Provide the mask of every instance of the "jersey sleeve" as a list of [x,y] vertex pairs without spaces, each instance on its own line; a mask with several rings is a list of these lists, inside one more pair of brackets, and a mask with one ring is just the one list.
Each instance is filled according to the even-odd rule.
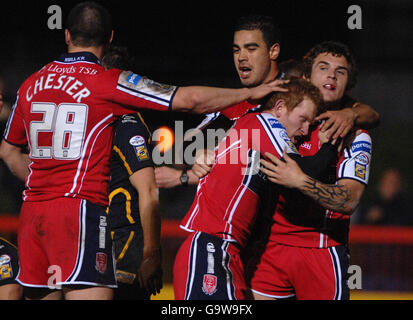
[[363,132],[356,137],[349,148],[346,148],[344,152],[344,156],[340,162],[338,168],[337,179],[351,179],[356,180],[364,184],[368,185],[372,152],[372,141],[370,136],[367,132]]
[[154,165],[151,156],[152,152],[151,145],[151,138],[150,133],[143,121],[134,115],[125,115],[119,119],[115,134],[113,149],[121,159],[129,175],[131,175],[135,172],[146,167],[153,167]]
[[231,120],[235,120],[243,116],[250,110],[258,106],[254,105],[253,105],[246,101],[245,101],[243,102],[242,102],[224,109],[221,112],[224,116]]
[[[283,158],[283,152],[285,149],[287,153],[292,154],[299,154],[297,148],[293,143],[288,136],[285,128],[276,118],[271,115],[267,113],[261,113],[256,115],[257,118],[263,130],[260,130],[260,144],[258,148],[261,154],[265,156],[265,152],[269,152],[273,154],[275,149],[276,154],[279,158]],[[257,150],[257,145],[253,148]]]
[[[102,94],[106,94],[110,93],[110,100],[116,104],[113,105],[120,104],[126,106],[129,108],[143,108],[161,111],[167,111],[171,109],[173,99],[178,87],[159,83],[152,80],[144,76],[139,75],[130,71],[124,71],[117,69],[112,69],[104,73],[106,77],[111,78],[107,83],[111,86]],[[114,106],[113,114],[117,115],[126,113],[125,111]]]
[[23,106],[19,101],[19,95],[17,95],[16,101],[12,108],[3,136],[6,141],[14,145],[23,146],[27,144],[27,139],[23,116],[22,111]]

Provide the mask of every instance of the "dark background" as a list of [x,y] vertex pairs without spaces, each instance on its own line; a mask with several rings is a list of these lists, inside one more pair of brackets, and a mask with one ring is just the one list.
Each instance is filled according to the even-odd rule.
[[[174,1],[166,2],[120,1],[99,1],[111,11],[114,20],[115,44],[128,46],[136,58],[135,71],[160,82],[181,85],[193,84],[235,87],[239,86],[232,60],[232,27],[238,16],[253,13],[258,13],[275,16],[283,33],[279,62],[290,58],[300,59],[310,47],[323,40],[337,40],[347,43],[353,50],[358,62],[360,71],[357,85],[351,95],[374,107],[381,115],[381,125],[372,131],[374,149],[370,185],[365,194],[367,200],[375,191],[375,186],[382,171],[389,167],[399,168],[403,173],[406,189],[411,193],[413,182],[413,171],[410,165],[412,154],[410,131],[413,127],[413,95],[412,91],[413,49],[413,2],[408,0],[388,1],[242,1]],[[12,102],[16,91],[25,78],[65,51],[64,34],[65,18],[75,1],[2,2],[0,24],[0,75],[5,84],[6,101]],[[192,201],[193,188],[188,192],[182,192],[182,187],[161,192],[161,199],[164,204],[164,216],[181,217],[186,205]],[[198,116],[185,114],[159,115],[152,117],[148,114],[148,121],[154,128],[162,123],[173,126],[173,120],[183,119],[187,127],[199,120]],[[50,5],[60,5],[63,13],[63,30],[50,30],[46,24],[50,15],[46,11]],[[362,30],[350,30],[347,26],[348,15],[347,8],[353,4],[359,5],[362,10]],[[11,191],[11,179],[1,186],[0,212],[18,213],[16,205],[8,203],[5,194]],[[183,203],[183,207],[174,207],[168,201],[173,199],[177,203]]]

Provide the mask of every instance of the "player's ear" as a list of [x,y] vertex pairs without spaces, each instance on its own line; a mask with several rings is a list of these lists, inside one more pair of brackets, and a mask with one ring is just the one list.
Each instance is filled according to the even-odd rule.
[[273,109],[274,112],[277,118],[280,118],[287,110],[286,104],[284,99],[278,99],[275,103]]
[[271,47],[269,51],[270,59],[272,60],[276,60],[278,57],[280,53],[280,47],[279,43],[274,43]]
[[112,30],[111,35],[109,41],[110,45],[111,44],[114,38],[114,30]]
[[68,29],[65,29],[65,41],[66,45],[69,45],[71,42],[71,37],[70,33]]

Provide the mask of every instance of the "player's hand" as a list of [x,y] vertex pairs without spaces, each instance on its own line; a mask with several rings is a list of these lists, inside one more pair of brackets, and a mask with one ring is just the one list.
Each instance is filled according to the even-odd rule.
[[180,179],[180,178],[182,171],[177,169],[165,166],[160,166],[162,167],[156,167],[155,170],[155,177],[158,188],[171,188],[177,186],[181,184]]
[[263,98],[272,92],[286,92],[289,90],[280,86],[289,82],[289,80],[273,80],[273,81],[266,83],[260,85],[256,87],[250,88],[251,92],[251,96],[248,100],[248,102],[254,105],[259,104],[261,99]]
[[137,279],[140,287],[146,289],[149,294],[155,295],[161,291],[163,285],[162,278],[163,274],[161,264],[161,253],[160,249],[156,249],[149,252],[144,252],[144,256],[141,264],[138,270],[137,275]]
[[198,150],[195,157],[194,164],[191,169],[194,174],[199,178],[201,178],[207,175],[211,170],[214,162],[215,156],[214,152],[210,150],[206,149],[202,149],[204,150]]
[[298,188],[302,183],[304,179],[305,175],[295,161],[289,157],[284,149],[283,156],[285,162],[280,159],[274,155],[270,153],[266,152],[265,155],[269,160],[260,159],[261,163],[264,167],[261,168],[262,172],[266,174],[269,180],[274,183],[290,188]]
[[326,120],[320,127],[320,131],[325,131],[329,130],[331,133],[331,138],[334,140],[340,138],[338,137],[344,138],[350,131],[354,126],[356,118],[356,113],[350,108],[345,108],[341,110],[333,110],[327,111],[321,114],[315,119],[316,121],[321,120]]
[[[323,130],[325,131],[319,130],[318,133],[318,138],[321,144],[323,144],[329,142],[333,145],[337,146],[338,153],[339,151],[340,153],[343,148],[345,139],[342,139],[341,137],[334,139],[332,138],[333,134],[332,133],[334,129],[332,128],[328,129],[330,130]],[[350,135],[348,134],[346,137],[347,137]]]
[[[321,130],[321,128],[318,132],[318,138],[321,144],[322,144],[326,143],[330,141],[331,134],[332,134],[331,130]],[[326,121],[323,121],[321,125],[322,127],[322,124]]]

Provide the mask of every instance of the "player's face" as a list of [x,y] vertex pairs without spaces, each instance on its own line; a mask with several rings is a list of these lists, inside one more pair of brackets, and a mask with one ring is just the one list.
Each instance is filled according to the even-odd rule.
[[279,119],[286,129],[288,135],[293,143],[299,142],[301,137],[307,135],[309,131],[309,127],[313,121],[315,116],[316,111],[316,107],[314,103],[309,98],[304,98],[302,102],[297,105],[294,109],[290,111],[286,110]]
[[345,92],[348,81],[349,66],[347,60],[344,56],[334,56],[330,53],[321,53],[316,58],[313,63],[310,81],[314,85],[319,89],[322,95],[324,102],[332,102],[339,101],[343,96]]
[[273,79],[269,79],[271,76],[271,57],[270,50],[264,41],[262,33],[260,30],[241,30],[234,33],[233,52],[234,63],[241,82],[244,86],[249,87],[256,86]]

